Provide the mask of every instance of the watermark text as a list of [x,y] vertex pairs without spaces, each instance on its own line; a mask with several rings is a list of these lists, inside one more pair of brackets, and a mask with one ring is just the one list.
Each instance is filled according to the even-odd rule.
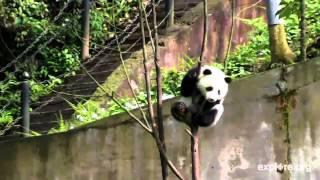
[[290,164],[276,163],[272,163],[270,164],[258,164],[257,166],[257,170],[260,171],[276,171],[280,172],[287,171],[300,171],[311,172],[312,168],[311,165],[307,164]]

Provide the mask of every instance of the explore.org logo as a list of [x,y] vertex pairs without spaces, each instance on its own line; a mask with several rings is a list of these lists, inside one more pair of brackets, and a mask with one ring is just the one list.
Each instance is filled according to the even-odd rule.
[[300,171],[311,172],[312,168],[310,164],[287,164],[277,163],[274,163],[270,164],[258,164],[257,166],[257,170],[260,171],[276,171],[280,172],[287,171]]

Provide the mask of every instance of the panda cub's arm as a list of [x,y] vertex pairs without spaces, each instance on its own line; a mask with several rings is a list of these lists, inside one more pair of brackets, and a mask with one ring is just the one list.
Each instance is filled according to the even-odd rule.
[[220,103],[215,105],[214,105],[210,110],[196,114],[195,113],[191,120],[200,126],[203,127],[210,127],[215,126],[220,119],[224,111],[224,107],[222,103]]
[[212,109],[217,112],[216,113],[216,115],[215,113],[213,124],[209,126],[215,126],[220,119],[224,111],[224,107],[223,104],[219,104],[217,105]]

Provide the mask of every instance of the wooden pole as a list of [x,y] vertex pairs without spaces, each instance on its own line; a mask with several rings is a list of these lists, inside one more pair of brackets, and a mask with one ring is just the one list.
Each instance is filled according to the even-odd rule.
[[301,0],[300,3],[300,11],[301,15],[300,24],[300,55],[301,61],[305,61],[307,60],[306,57],[306,28],[305,11],[306,6],[305,4],[305,0]]

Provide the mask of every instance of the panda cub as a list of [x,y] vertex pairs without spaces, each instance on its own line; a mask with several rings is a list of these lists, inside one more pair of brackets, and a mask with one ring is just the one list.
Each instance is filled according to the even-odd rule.
[[197,124],[198,126],[205,127],[214,126],[218,121],[222,115],[224,110],[223,103],[224,99],[227,94],[228,90],[228,84],[232,81],[230,77],[225,75],[220,69],[210,66],[206,65],[201,67],[197,78],[197,67],[190,70],[187,73],[184,77],[181,84],[181,99],[177,102],[174,103],[171,109],[171,113],[176,120],[184,122],[188,124]]

